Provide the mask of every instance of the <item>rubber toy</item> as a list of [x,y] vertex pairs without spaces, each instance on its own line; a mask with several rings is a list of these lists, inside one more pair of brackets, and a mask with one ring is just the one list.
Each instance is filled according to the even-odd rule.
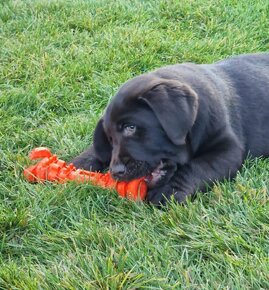
[[41,159],[38,163],[28,168],[24,169],[24,177],[30,182],[35,182],[54,181],[60,183],[64,183],[70,180],[80,182],[90,182],[94,185],[98,186],[102,188],[114,189],[118,192],[119,196],[134,200],[144,200],[147,193],[147,186],[145,180],[142,178],[133,180],[129,182],[119,182],[111,178],[110,172],[106,173],[93,172],[79,169],[76,169],[72,163],[68,164],[64,161],[59,159],[56,155],[53,155],[49,149],[45,147],[39,147],[34,149],[30,152],[29,157],[32,160]]

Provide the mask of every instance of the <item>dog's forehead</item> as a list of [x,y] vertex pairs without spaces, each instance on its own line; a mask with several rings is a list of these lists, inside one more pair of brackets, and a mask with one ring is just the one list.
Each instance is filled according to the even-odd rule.
[[117,102],[121,102],[135,98],[142,95],[147,91],[153,87],[161,82],[161,79],[152,73],[147,73],[149,74],[144,74],[136,77],[128,81],[121,86],[118,92],[115,96],[113,100]]
[[114,123],[125,114],[132,110],[137,102],[138,98],[153,87],[157,85],[161,82],[161,79],[156,76],[152,74],[145,74],[136,77],[128,81],[122,85],[107,107],[105,111],[104,120],[104,125],[106,128],[109,124]]

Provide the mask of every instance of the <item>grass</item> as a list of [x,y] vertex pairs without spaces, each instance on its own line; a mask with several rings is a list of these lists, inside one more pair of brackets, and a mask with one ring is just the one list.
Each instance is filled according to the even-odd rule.
[[32,147],[46,145],[67,161],[90,144],[94,127],[106,104],[123,82],[133,76],[163,65],[187,61],[200,63],[210,62],[241,53],[264,51],[269,50],[269,4],[265,1],[222,0],[170,1],[130,1],[120,0],[110,1],[76,0],[70,1],[16,0],[1,0],[0,5],[0,213],[0,289],[209,289],[269,289],[269,197],[268,193],[269,177],[269,162],[261,159],[248,160],[233,182],[217,183],[206,195],[199,195],[195,201],[184,207],[171,203],[165,212],[141,203],[135,203],[120,199],[115,192],[101,190],[86,184],[44,185],[27,183],[22,176],[22,169],[29,164],[27,154]]

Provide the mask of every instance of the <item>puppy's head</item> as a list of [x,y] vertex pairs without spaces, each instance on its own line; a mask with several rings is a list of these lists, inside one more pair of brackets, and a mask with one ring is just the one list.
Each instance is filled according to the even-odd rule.
[[98,123],[94,136],[94,147],[101,160],[110,161],[110,172],[115,179],[126,181],[144,176],[147,176],[151,186],[155,185],[165,178],[168,168],[167,164],[184,164],[189,159],[188,149],[186,143],[186,136],[193,125],[197,114],[198,100],[196,93],[190,87],[175,80],[169,80],[160,78],[152,74],[147,74],[135,78],[129,81],[122,86],[107,108],[103,118]]

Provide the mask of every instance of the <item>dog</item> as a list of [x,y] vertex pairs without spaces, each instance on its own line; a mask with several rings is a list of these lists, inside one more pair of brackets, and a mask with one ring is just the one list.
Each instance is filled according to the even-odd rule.
[[71,162],[78,168],[97,171],[102,171],[109,167],[112,177],[120,181],[127,181],[144,176],[149,188],[147,200],[156,205],[164,205],[172,196],[178,203],[185,203],[187,196],[194,196],[197,191],[206,191],[214,182],[233,178],[241,167],[245,159],[249,156],[269,156],[269,53],[258,53],[235,56],[212,64],[203,64],[185,63],[166,66],[145,74],[136,77],[123,84],[106,109],[102,117],[97,124],[94,134],[92,146]]

